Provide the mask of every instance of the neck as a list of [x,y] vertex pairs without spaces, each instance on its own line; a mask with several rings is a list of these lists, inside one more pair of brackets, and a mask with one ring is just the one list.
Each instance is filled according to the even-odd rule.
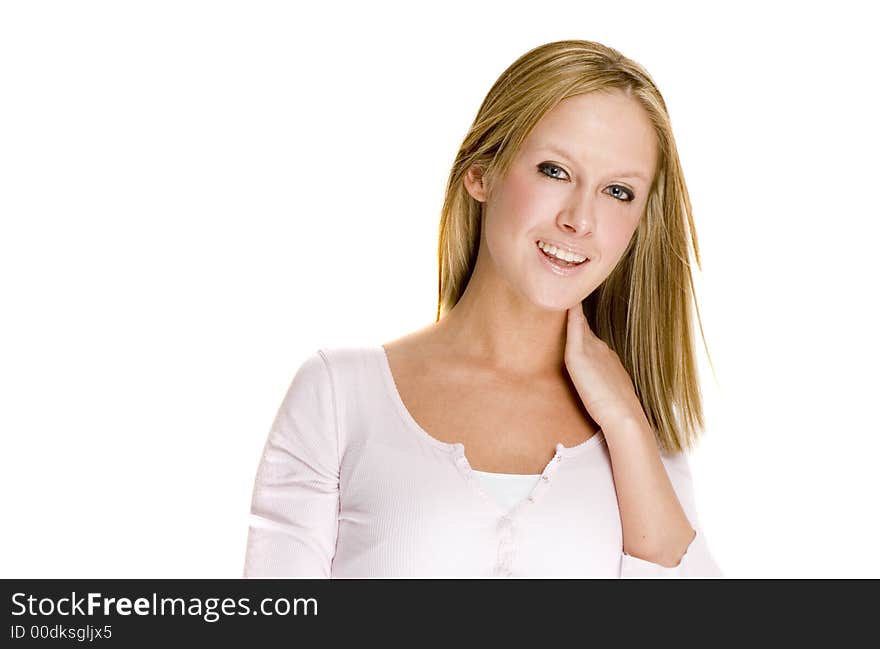
[[481,267],[479,259],[464,293],[454,307],[434,326],[438,339],[448,353],[462,357],[505,375],[524,379],[565,374],[564,358],[567,311],[542,308],[515,291],[498,275]]

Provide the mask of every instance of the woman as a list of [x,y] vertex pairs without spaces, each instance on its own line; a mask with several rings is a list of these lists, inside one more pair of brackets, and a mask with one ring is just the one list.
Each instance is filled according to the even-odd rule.
[[693,348],[688,233],[700,264],[689,201],[664,101],[645,69],[613,49],[589,41],[560,41],[537,47],[516,60],[492,87],[461,147],[450,175],[440,223],[440,283],[436,323],[377,347],[323,349],[306,359],[293,379],[267,439],[254,487],[244,577],[722,577],[700,530],[687,455],[703,422]]

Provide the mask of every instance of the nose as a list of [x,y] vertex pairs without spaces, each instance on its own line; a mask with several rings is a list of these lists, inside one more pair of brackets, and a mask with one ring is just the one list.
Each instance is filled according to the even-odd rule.
[[584,236],[590,234],[594,226],[594,219],[592,207],[589,200],[583,199],[560,213],[557,220],[559,226],[574,236]]

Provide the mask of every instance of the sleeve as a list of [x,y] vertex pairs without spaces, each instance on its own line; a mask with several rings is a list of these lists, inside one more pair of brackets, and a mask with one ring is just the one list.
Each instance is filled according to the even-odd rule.
[[243,578],[329,578],[337,540],[339,501],[339,454],[335,396],[329,368],[323,353],[319,351],[306,359],[295,374],[275,418],[265,443],[257,471],[252,497]]
[[683,452],[674,455],[660,454],[680,503],[696,534],[677,566],[669,567],[647,561],[622,552],[620,577],[633,579],[656,578],[723,578],[724,576],[712,554],[700,524],[697,510],[692,476],[687,454]]

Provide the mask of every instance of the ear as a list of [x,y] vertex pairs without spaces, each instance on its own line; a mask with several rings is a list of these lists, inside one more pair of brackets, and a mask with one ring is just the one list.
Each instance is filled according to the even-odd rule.
[[473,198],[479,202],[486,202],[486,189],[483,182],[483,170],[477,165],[472,165],[465,174],[463,181],[466,189]]

